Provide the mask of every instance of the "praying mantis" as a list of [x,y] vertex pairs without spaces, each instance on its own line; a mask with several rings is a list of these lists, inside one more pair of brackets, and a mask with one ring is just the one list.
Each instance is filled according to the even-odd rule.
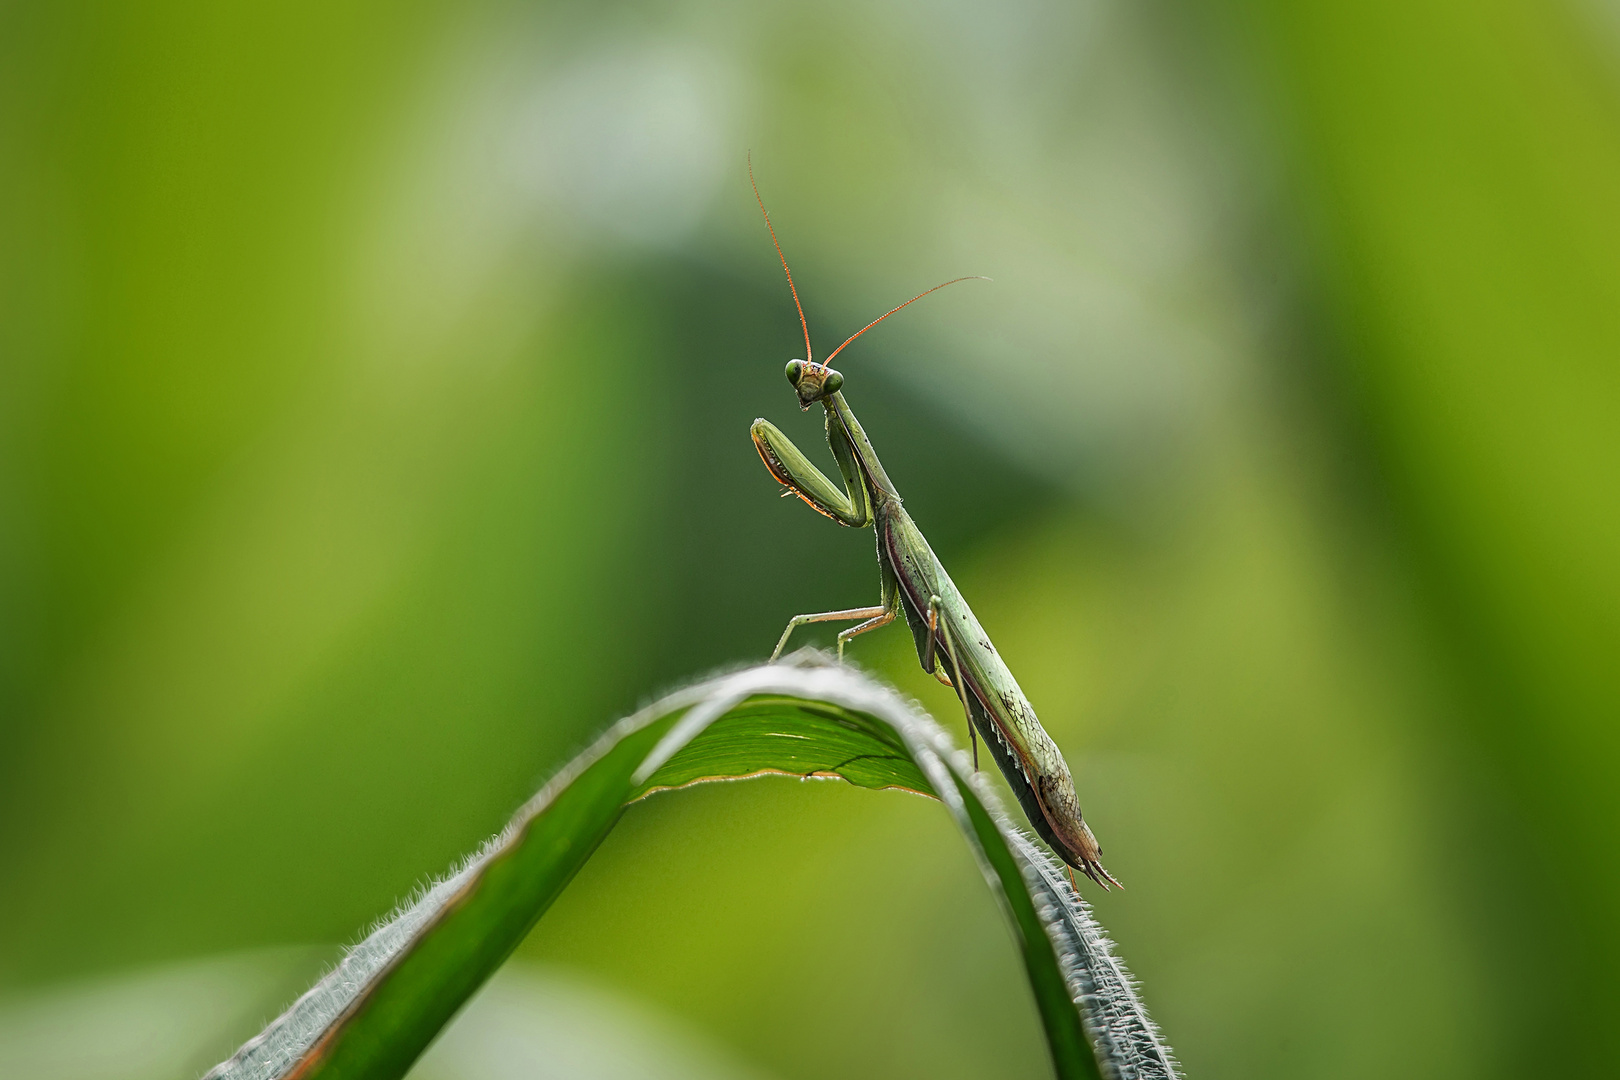
[[753,441],[767,469],[786,489],[818,512],[849,528],[875,525],[881,600],[874,606],[799,615],[791,619],[770,659],[777,660],[795,629],[811,622],[860,621],[837,635],[840,662],[848,640],[888,624],[903,615],[912,632],[923,670],[956,691],[968,720],[976,769],[978,732],[1040,837],[1067,863],[1106,889],[1119,883],[1100,864],[1101,849],[1082,816],[1069,769],[1011,673],[910,515],[842,392],[844,376],[829,366],[835,355],[872,326],[924,296],[968,278],[953,279],[910,299],[857,331],[821,363],[813,361],[807,322],[788,265],[750,169],[750,180],[783,267],[804,329],[806,359],[789,361],[785,372],[803,411],[818,403],[824,407],[827,439],[843,480],[842,492],[771,422],[757,418],[750,429]]

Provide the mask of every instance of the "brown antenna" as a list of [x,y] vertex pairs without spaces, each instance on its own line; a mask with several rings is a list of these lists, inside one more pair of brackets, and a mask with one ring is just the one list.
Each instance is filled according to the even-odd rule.
[[867,325],[847,339],[827,357],[823,365],[829,365],[834,357],[846,346],[857,337],[884,319],[919,299],[924,297],[949,285],[968,280],[993,280],[979,275],[971,275],[948,281],[917,295],[911,299],[887,312]]
[[810,340],[807,323],[788,265],[761,197],[752,171],[750,150],[748,157],[748,170],[751,184],[782,264],[797,308],[804,334],[806,349],[806,362],[813,362]]

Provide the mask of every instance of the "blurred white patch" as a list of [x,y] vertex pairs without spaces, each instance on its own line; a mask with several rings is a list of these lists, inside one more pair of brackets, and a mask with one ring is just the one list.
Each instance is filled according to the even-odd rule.
[[764,1075],[737,1062],[732,1054],[672,1018],[644,1004],[564,972],[528,965],[508,964],[431,1047],[411,1075],[418,1080],[675,1080],[688,1077],[716,1080],[761,1080]]
[[[358,246],[356,309],[363,346],[392,377],[430,361],[471,326],[493,337],[485,356],[500,355],[543,317],[554,286],[581,260],[617,250],[666,250],[687,241],[713,204],[725,168],[740,168],[744,148],[733,131],[742,81],[730,59],[691,43],[614,40],[555,56],[555,43],[518,20],[482,27],[445,49],[444,70],[429,82],[416,118],[406,129],[375,205],[370,233]],[[468,350],[462,346],[451,363],[466,364]]]
[[311,952],[294,949],[239,954],[103,977],[0,1000],[0,1076],[10,1080],[168,1080],[197,1074],[231,1051],[230,1039],[251,1035],[259,1021],[271,1017],[293,973],[313,968]]
[[[199,1074],[230,1054],[302,989],[297,980],[315,970],[315,953],[304,949],[276,949],[160,966],[0,1000],[0,1076],[8,1080],[171,1080]],[[483,989],[443,1033],[410,1074],[418,1080],[676,1080],[698,1076],[714,1080],[765,1080],[767,1075],[740,1064],[731,1053],[658,1010],[567,973],[510,963]]]
[[686,238],[699,223],[717,191],[723,168],[741,156],[728,137],[736,86],[727,61],[696,48],[662,44],[652,47],[619,47],[575,63],[541,86],[522,110],[513,129],[509,162],[514,180],[565,221],[632,246],[671,246]]

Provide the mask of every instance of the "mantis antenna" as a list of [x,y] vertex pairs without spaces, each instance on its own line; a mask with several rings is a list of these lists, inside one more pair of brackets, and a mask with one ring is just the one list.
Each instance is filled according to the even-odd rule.
[[887,312],[858,331],[847,339],[830,354],[824,362],[824,366],[830,364],[832,359],[846,346],[857,337],[886,318],[919,299],[924,297],[949,285],[968,280],[993,280],[981,275],[970,275],[948,281],[919,294],[911,299]]
[[[748,169],[750,182],[785,273],[800,318],[806,345],[806,363],[814,363],[807,322],[792,276],[770,218],[762,199],[752,170],[751,151],[748,157]],[[948,281],[923,292],[885,313],[863,327],[837,347],[824,363],[828,364],[847,345],[873,326],[912,303],[949,285],[968,280],[993,280],[981,275],[969,275]]]
[[752,169],[750,152],[748,156],[748,170],[751,184],[783,267],[798,311],[804,333],[806,348],[806,363],[813,363],[813,359],[807,323],[789,268],[757,186]]

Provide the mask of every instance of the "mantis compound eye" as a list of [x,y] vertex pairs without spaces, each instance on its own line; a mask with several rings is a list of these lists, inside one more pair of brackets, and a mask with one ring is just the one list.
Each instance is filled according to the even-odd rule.
[[823,394],[830,394],[835,393],[840,390],[843,383],[843,377],[838,371],[830,371],[823,384]]
[[788,380],[792,385],[797,386],[802,376],[805,365],[803,360],[795,359],[789,362],[786,366],[785,373]]

